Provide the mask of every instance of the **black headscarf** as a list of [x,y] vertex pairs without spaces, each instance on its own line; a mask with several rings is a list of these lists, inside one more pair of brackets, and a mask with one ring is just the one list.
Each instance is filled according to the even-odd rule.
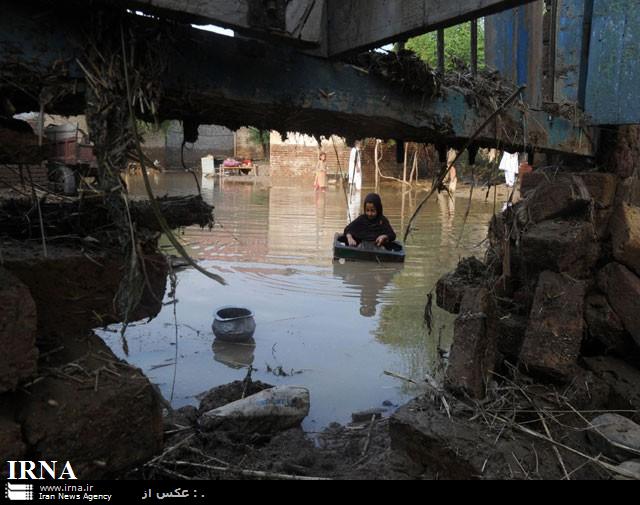
[[373,204],[378,213],[374,220],[369,220],[365,213],[347,226],[344,232],[345,236],[350,233],[358,243],[365,242],[375,242],[381,235],[387,235],[391,242],[395,241],[396,235],[388,220],[384,215],[382,202],[381,198],[378,194],[372,193],[365,198],[364,206],[365,212],[367,204]]
[[377,211],[377,215],[376,219],[380,218],[384,218],[383,206],[381,198],[378,194],[372,193],[365,198],[364,206],[365,216],[366,214],[366,210],[367,204],[373,204]]

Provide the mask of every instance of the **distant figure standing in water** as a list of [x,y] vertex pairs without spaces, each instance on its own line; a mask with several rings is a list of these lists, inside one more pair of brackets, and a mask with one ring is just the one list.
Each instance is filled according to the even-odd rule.
[[345,228],[344,235],[349,246],[354,247],[358,246],[364,242],[372,242],[379,247],[383,247],[396,240],[396,235],[388,219],[384,216],[381,198],[378,194],[370,194],[365,198],[364,210],[364,214],[359,217]]
[[457,152],[453,149],[449,151],[447,163],[449,168],[448,172],[443,181],[443,183],[447,189],[452,198],[455,199],[457,188],[458,179],[457,174],[457,170],[454,164],[455,160],[456,162]]
[[325,152],[320,153],[318,162],[316,168],[314,185],[314,189],[317,191],[327,192],[326,191],[328,185],[327,180],[327,156]]

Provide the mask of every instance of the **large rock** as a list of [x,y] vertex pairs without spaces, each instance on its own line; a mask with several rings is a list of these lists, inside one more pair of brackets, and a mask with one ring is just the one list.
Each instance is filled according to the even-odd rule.
[[37,370],[38,351],[36,347],[37,327],[37,315],[35,303],[28,288],[14,276],[8,272],[4,268],[0,268],[0,330],[0,345],[2,349],[0,353],[0,393],[12,391],[23,381],[33,376]]
[[596,357],[594,358],[583,358],[583,362],[587,369],[591,371],[599,378],[608,384],[610,392],[607,402],[599,407],[611,410],[633,412],[630,416],[635,422],[640,423],[640,388],[637,387],[640,382],[640,370],[616,358],[608,357]]
[[529,217],[533,223],[538,223],[552,219],[572,216],[586,210],[591,202],[591,196],[583,180],[576,176],[562,176],[553,181],[546,181],[539,184],[535,190],[528,195],[526,202]]
[[486,386],[495,368],[497,359],[496,334],[491,326],[495,309],[491,293],[483,288],[469,289],[463,299],[460,314],[455,322],[454,335],[446,377],[446,387],[456,394],[467,394],[473,398],[481,399],[485,396]]
[[624,266],[617,263],[611,263],[598,273],[598,286],[605,293],[610,304],[613,309],[622,321],[626,329],[631,335],[638,346],[640,346],[640,278]]
[[632,458],[640,455],[640,426],[627,418],[616,414],[605,414],[598,417],[591,422],[591,426],[587,433],[590,441],[598,450],[602,454],[619,462],[624,462]]
[[206,431],[221,430],[230,430],[248,434],[259,433],[274,433],[299,426],[309,414],[310,408],[310,394],[307,388],[287,386],[270,389],[203,414],[199,421],[201,428]]
[[485,279],[487,268],[485,264],[474,257],[470,257],[461,261],[454,272],[447,274],[438,281],[436,289],[437,297],[437,305],[441,308],[453,314],[459,314],[464,295],[470,288],[479,287]]
[[29,388],[29,392],[21,395],[18,402],[17,419],[21,424],[25,442],[29,447],[29,455],[38,460],[70,461],[79,479],[101,479],[121,472],[150,459],[162,449],[163,437],[162,406],[155,389],[141,372],[118,360],[97,336],[90,335],[85,338],[65,338],[63,350],[51,356],[46,364],[48,372],[46,377]]
[[520,357],[521,363],[532,373],[554,380],[567,381],[574,375],[585,331],[584,317],[585,283],[574,280],[567,276],[550,272],[545,272],[540,276],[527,331]]
[[620,318],[611,307],[605,296],[598,294],[588,296],[585,303],[585,319],[587,326],[587,333],[590,344],[596,343],[603,347],[606,354],[613,353],[617,355],[622,356],[629,354],[633,349],[634,344],[629,334],[626,330]]
[[611,230],[613,246],[613,253],[616,260],[640,275],[640,208],[626,204],[621,204],[614,213],[611,222]]
[[600,246],[597,241],[595,229],[591,223],[579,221],[559,221],[547,221],[531,227],[522,237],[520,252],[521,256],[522,270],[532,277],[541,272],[547,270],[559,273],[566,273],[575,278],[589,278],[600,254]]

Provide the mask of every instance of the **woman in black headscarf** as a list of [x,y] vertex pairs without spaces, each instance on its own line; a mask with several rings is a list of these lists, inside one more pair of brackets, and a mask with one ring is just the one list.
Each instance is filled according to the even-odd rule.
[[385,246],[396,240],[396,235],[388,219],[384,216],[381,198],[378,194],[370,194],[365,198],[364,209],[364,214],[347,226],[344,233],[348,246],[355,247],[359,245],[363,242],[373,242],[379,247]]

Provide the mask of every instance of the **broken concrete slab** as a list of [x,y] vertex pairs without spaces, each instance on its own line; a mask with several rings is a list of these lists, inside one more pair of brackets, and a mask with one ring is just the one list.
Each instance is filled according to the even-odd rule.
[[590,441],[598,450],[602,454],[621,463],[627,461],[631,458],[640,456],[640,426],[629,419],[617,414],[604,414],[593,420],[587,434]]
[[567,274],[578,279],[582,279],[590,277],[600,255],[601,248],[597,241],[595,229],[590,222],[554,220],[556,221],[548,221],[535,225],[525,232],[521,241],[520,254],[521,270],[531,277],[546,270]]
[[615,211],[612,207],[607,209],[595,209],[593,216],[593,222],[598,240],[602,242],[608,241],[611,236],[611,220]]
[[538,186],[544,182],[550,181],[550,177],[545,173],[541,171],[532,172],[526,173],[521,177],[521,194],[523,198],[527,197],[531,191],[535,190]]
[[584,183],[587,188],[592,199],[595,205],[596,209],[608,209],[614,204],[618,186],[619,179],[615,174],[605,173],[597,173],[582,173],[576,174]]
[[556,176],[540,171],[528,173],[523,175],[521,179],[521,193],[524,199],[530,197],[532,192],[542,185],[546,183],[550,185],[557,185],[562,186],[562,190],[552,198],[554,205],[560,205],[564,201],[569,202],[579,195],[572,196],[571,191],[567,191],[572,185],[579,184],[578,193],[582,193],[582,198],[586,197],[580,183],[576,183],[574,179],[581,181],[587,189],[590,198],[595,205],[596,209],[608,209],[614,204],[618,187],[619,178],[615,174],[595,172],[562,173]]
[[636,178],[630,177],[619,183],[615,201],[615,205],[626,204],[632,205],[637,207],[640,206],[640,181]]
[[459,314],[464,294],[471,288],[476,288],[481,286],[486,277],[487,268],[486,265],[475,257],[471,257],[463,260],[459,263],[455,271],[448,274],[443,277],[438,281],[436,289],[437,299],[437,305],[441,308],[453,314]]
[[543,272],[540,276],[525,338],[520,356],[520,362],[531,374],[541,376],[547,379],[562,381],[568,381],[575,373],[585,331],[584,316],[585,284],[564,275],[551,272]]
[[0,346],[3,350],[0,354],[0,393],[14,391],[21,382],[33,376],[37,370],[38,351],[36,346],[37,328],[37,316],[36,305],[28,288],[16,277],[3,268],[0,268],[0,323]]
[[610,389],[609,397],[604,407],[609,410],[627,411],[632,420],[640,424],[640,390],[637,385],[640,384],[640,370],[639,370],[619,359],[611,357],[596,357],[594,358],[583,358],[583,363],[586,368],[591,371],[598,377],[609,385]]
[[631,335],[638,346],[640,346],[640,319],[638,311],[640,296],[640,278],[626,267],[618,263],[611,263],[599,272],[597,279],[600,290],[605,293],[610,304],[613,309],[622,321],[626,329]]
[[629,334],[626,330],[620,318],[611,307],[604,295],[594,294],[587,297],[585,304],[585,319],[587,327],[588,342],[603,347],[606,354],[612,353],[621,356],[627,355],[632,351],[634,343]]
[[16,419],[22,426],[23,435],[31,456],[38,460],[71,461],[79,479],[100,479],[117,474],[150,459],[162,450],[163,442],[162,406],[156,391],[142,372],[119,360],[96,335],[91,334],[82,338],[66,337],[61,351],[48,356],[42,367],[48,374],[29,388],[28,393],[18,393]]
[[524,340],[528,324],[528,317],[522,316],[515,314],[507,313],[498,318],[496,323],[497,343],[498,350],[507,360],[513,364],[517,363],[518,358],[520,354]]
[[0,416],[0,461],[2,465],[0,472],[5,472],[4,463],[7,461],[14,461],[21,460],[26,453],[27,448],[22,438],[21,426],[9,418],[4,416]]
[[576,215],[587,210],[591,202],[591,196],[584,182],[580,177],[567,175],[552,181],[545,181],[538,185],[535,190],[528,195],[526,202],[529,217],[533,223],[540,223],[547,220]]
[[628,204],[621,204],[614,212],[610,223],[613,246],[613,253],[616,260],[640,275],[640,207],[632,206]]
[[257,433],[275,433],[299,426],[309,414],[310,408],[310,394],[308,389],[301,387],[284,386],[270,389],[203,414],[199,421],[200,426],[204,431],[229,430],[250,434]]
[[468,289],[464,296],[461,306],[460,314],[455,322],[453,343],[450,354],[445,383],[447,388],[455,394],[467,394],[473,398],[479,399],[484,398],[487,385],[496,366],[497,356],[496,334],[491,327],[491,321],[495,310],[494,303],[491,293],[485,288]]

